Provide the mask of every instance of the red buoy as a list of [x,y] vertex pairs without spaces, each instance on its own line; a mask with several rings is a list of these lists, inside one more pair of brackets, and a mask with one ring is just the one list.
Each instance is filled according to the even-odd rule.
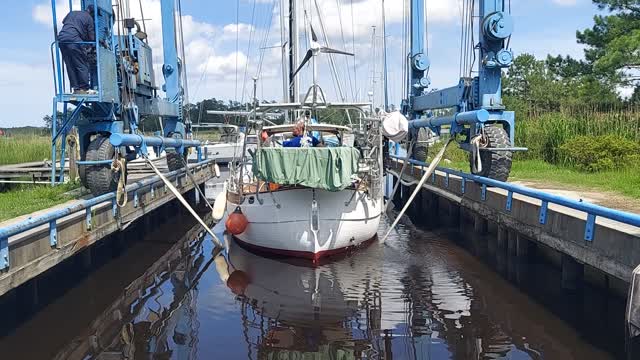
[[240,270],[232,272],[227,280],[227,285],[235,295],[244,295],[246,289],[250,283],[250,278],[245,272]]
[[235,211],[231,214],[229,216],[225,224],[227,231],[234,235],[238,235],[242,233],[246,230],[248,224],[248,220],[242,212],[240,208],[241,207],[237,207]]

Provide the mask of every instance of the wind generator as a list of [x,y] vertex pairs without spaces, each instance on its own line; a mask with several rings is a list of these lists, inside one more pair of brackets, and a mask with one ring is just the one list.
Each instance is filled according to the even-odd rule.
[[345,51],[331,48],[325,45],[321,45],[318,40],[317,36],[310,21],[309,22],[310,42],[309,47],[302,61],[298,67],[293,73],[291,77],[293,79],[308,62],[312,60],[313,74],[313,82],[305,97],[304,102],[306,102],[310,94],[312,96],[311,103],[314,106],[318,104],[318,98],[321,102],[326,103],[326,98],[324,93],[318,83],[318,79],[317,62],[316,58],[320,53],[329,54],[337,54],[351,56],[355,54]]
[[[184,62],[178,55],[183,52],[180,6],[180,0],[161,0],[163,55],[162,73],[164,80],[161,90],[157,87],[154,73],[152,50],[148,44],[143,18],[142,28],[137,20],[130,17],[128,0],[81,0],[79,10],[85,10],[92,5],[94,9],[95,41],[78,43],[95,56],[95,62],[91,68],[91,88],[96,92],[91,94],[74,94],[66,85],[57,33],[58,33],[56,1],[52,1],[53,28],[56,39],[51,46],[51,55],[53,63],[55,95],[53,99],[52,142],[52,184],[64,181],[64,169],[66,139],[73,127],[77,127],[80,153],[79,174],[82,182],[95,196],[116,190],[118,183],[123,184],[126,180],[126,162],[141,156],[147,158],[149,146],[159,155],[165,149],[168,168],[173,171],[186,167],[187,148],[200,146],[200,142],[191,139],[191,125],[189,120],[183,118],[183,105],[185,101],[186,81]],[[162,125],[162,133],[155,136],[144,136],[138,128],[143,117],[158,117]],[[59,174],[56,162],[56,142],[62,138]],[[73,2],[69,0],[69,9],[73,10]],[[57,114],[61,106],[61,117]]]
[[[440,135],[444,127],[448,127],[451,137],[455,138],[461,148],[469,152],[471,173],[506,182],[510,172],[513,152],[527,150],[526,148],[514,147],[515,115],[513,111],[507,111],[502,98],[502,70],[510,67],[514,59],[513,52],[508,48],[514,24],[510,12],[510,0],[463,0],[463,45],[468,45],[467,49],[461,48],[461,68],[464,72],[457,85],[440,90],[428,91],[430,62],[425,50],[426,25],[425,20],[425,0],[411,0],[409,20],[410,50],[407,55],[407,81],[405,85],[406,96],[402,103],[402,112],[409,120],[409,142],[414,148],[418,145],[418,133],[421,128],[427,128]],[[472,77],[474,61],[478,63],[477,74]],[[425,154],[424,150],[413,152]]]

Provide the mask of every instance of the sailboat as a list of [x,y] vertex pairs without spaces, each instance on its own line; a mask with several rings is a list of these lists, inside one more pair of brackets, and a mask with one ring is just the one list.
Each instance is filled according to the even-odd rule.
[[[216,202],[226,200],[227,229],[241,245],[251,249],[284,256],[300,257],[317,261],[324,257],[354,249],[375,238],[383,210],[383,140],[381,130],[382,118],[372,113],[370,103],[329,102],[318,82],[317,57],[322,54],[339,54],[349,56],[354,54],[321,45],[311,24],[309,22],[310,46],[298,68],[289,74],[290,87],[294,87],[295,77],[309,61],[313,70],[313,81],[302,101],[292,101],[285,103],[258,103],[254,95],[254,106],[247,119],[247,134],[257,134],[260,140],[249,158],[244,159],[237,164],[232,163],[226,191]],[[304,125],[301,147],[283,147],[278,136],[291,136],[297,121]],[[257,116],[287,112],[293,120],[283,125],[270,125]],[[323,123],[326,108],[343,112],[348,124],[342,125]],[[323,140],[324,146],[316,147],[310,145],[311,133]]]

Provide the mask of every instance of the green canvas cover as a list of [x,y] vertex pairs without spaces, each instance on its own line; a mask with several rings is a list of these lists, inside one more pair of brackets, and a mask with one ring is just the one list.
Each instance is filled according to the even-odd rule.
[[253,173],[258,179],[268,182],[284,185],[299,185],[332,191],[342,190],[351,184],[353,175],[357,173],[358,167],[359,151],[351,147],[323,147],[321,148],[262,148],[256,151],[253,166]]

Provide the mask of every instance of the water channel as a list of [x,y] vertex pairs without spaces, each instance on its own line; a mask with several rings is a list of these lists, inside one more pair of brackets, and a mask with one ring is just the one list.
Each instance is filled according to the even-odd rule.
[[[132,229],[126,246],[115,251],[110,244],[94,249],[94,253],[110,253],[102,259],[96,258],[88,275],[79,271],[77,261],[40,280],[40,298],[48,298],[46,305],[31,307],[22,304],[25,294],[17,293],[0,309],[0,354],[3,359],[478,359],[493,358],[524,359],[603,359],[623,357],[623,325],[624,301],[585,286],[578,294],[560,290],[560,273],[546,264],[520,264],[508,258],[491,263],[475,256],[460,234],[441,228],[426,231],[405,220],[384,244],[376,241],[364,248],[314,267],[286,259],[265,258],[231,243],[228,251],[218,252],[208,238],[186,218],[141,237]],[[384,220],[379,233],[384,233],[389,223]]]

